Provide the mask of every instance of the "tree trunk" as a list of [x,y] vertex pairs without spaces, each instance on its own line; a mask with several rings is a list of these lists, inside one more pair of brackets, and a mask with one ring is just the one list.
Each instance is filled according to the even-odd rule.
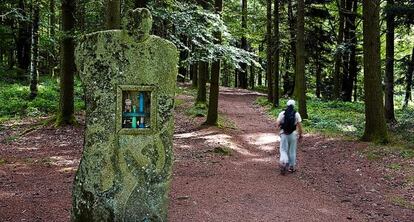
[[61,49],[62,54],[61,61],[60,89],[60,111],[59,115],[57,119],[57,125],[61,125],[72,124],[75,122],[74,113],[74,76],[75,72],[74,49],[75,44],[74,44],[75,18],[76,7],[75,2],[77,1],[67,0],[62,0],[62,29],[63,33]]
[[[219,87],[219,83],[221,67],[221,62],[222,61],[218,60],[212,63],[211,72],[211,80],[210,87],[209,102],[207,118],[206,123],[208,125],[217,125],[218,117],[218,107]],[[215,0],[215,9],[217,14],[221,15],[223,4],[222,0]],[[218,33],[214,33],[214,34],[216,38],[217,39],[215,43],[217,44],[221,44],[221,42],[222,36],[220,32],[216,32]]]
[[198,65],[199,67],[198,86],[198,91],[197,95],[196,104],[199,103],[206,103],[206,84],[208,76],[208,69],[209,63],[204,61],[200,61]]
[[18,35],[18,39],[16,44],[17,52],[17,57],[18,67],[23,73],[21,74],[26,75],[30,64],[30,60],[31,38],[31,26],[29,22],[27,20],[27,12],[29,11],[26,7],[25,0],[19,0],[19,8],[20,12],[25,19],[21,20],[19,26]]
[[[247,30],[247,0],[242,0],[242,26],[243,34],[241,40],[241,48],[247,51],[248,49],[246,34]],[[247,89],[248,85],[247,76],[247,64],[245,63],[241,63],[240,66],[241,66],[241,70],[239,73],[239,86],[244,89]]]
[[227,68],[226,71],[222,73],[222,85],[226,87],[230,87],[230,74]]
[[382,95],[381,80],[380,47],[380,29],[379,22],[380,0],[363,0],[363,39],[364,61],[364,80],[365,102],[365,129],[363,137],[363,140],[368,141],[388,142],[388,138],[385,120],[384,112],[383,93]]
[[354,87],[355,79],[357,78],[358,70],[357,68],[358,64],[356,58],[356,52],[357,38],[356,31],[357,33],[356,26],[356,19],[358,7],[358,0],[352,0],[352,14],[351,14],[349,19],[350,25],[350,31],[349,35],[350,41],[350,47],[349,68],[349,80],[350,84],[349,97],[349,101],[352,101],[352,91]]
[[235,76],[234,81],[234,86],[236,89],[239,85],[238,83],[239,79],[238,81],[239,72],[238,69],[235,69],[234,74],[234,78]]
[[[262,80],[263,76],[262,78],[262,72],[261,68],[258,72],[257,83],[258,86],[262,86],[263,85]],[[259,49],[259,53],[260,55],[262,51],[263,53],[263,44],[260,44]],[[262,65],[263,65],[263,61],[262,57],[259,57],[259,64]]]
[[196,88],[198,85],[198,64],[196,63],[192,64],[191,63],[190,70],[192,78],[192,87]]
[[31,43],[32,47],[31,54],[30,77],[30,99],[32,99],[36,98],[38,90],[37,86],[38,84],[38,56],[39,30],[39,7],[38,3],[34,3],[33,7],[33,11],[32,32],[32,39]]
[[358,76],[356,75],[354,79],[354,102],[357,102],[358,100],[358,86],[357,88],[358,84],[357,86],[358,82]]
[[118,29],[120,28],[121,18],[121,14],[120,16],[121,10],[121,1],[119,0],[107,0],[106,28],[109,30],[112,29]]
[[147,6],[148,0],[135,0],[134,3],[135,8],[146,8]]
[[[386,16],[387,31],[386,34],[386,57],[385,80],[385,118],[388,123],[392,123],[396,121],[394,111],[394,37],[394,29],[395,31],[394,17],[390,12]],[[394,0],[387,0],[387,6],[392,7],[394,4]]]
[[272,67],[273,69],[272,60],[272,0],[267,0],[267,33],[266,37],[267,45],[267,65],[266,74],[267,78],[268,96],[268,101],[272,103],[273,103],[273,82]]
[[291,96],[293,92],[293,87],[295,87],[291,85],[291,82],[290,78],[291,74],[289,70],[290,68],[291,55],[290,53],[286,53],[285,56],[285,72],[283,76],[283,94],[286,95]]
[[317,98],[321,98],[322,80],[322,76],[321,78],[322,72],[322,66],[318,56],[316,56],[315,66],[316,80],[316,93]]
[[[56,19],[55,10],[55,0],[50,0],[49,9],[49,38],[52,39],[56,39],[55,32]],[[55,46],[54,42],[56,41],[52,41],[50,51],[48,54],[48,58],[47,59],[48,63],[49,75],[53,77],[54,75],[55,59],[54,55],[56,54],[55,51]]]
[[413,81],[414,63],[414,46],[413,48],[411,58],[411,60],[409,64],[408,69],[406,76],[406,90],[404,104],[404,108],[407,108],[408,106],[408,101],[412,99],[412,95],[411,94]]
[[[350,81],[349,83],[350,78],[349,69],[349,62],[350,52],[351,51],[347,50],[342,54],[343,60],[342,59],[343,64],[342,89],[341,95],[343,101],[347,101],[350,102],[351,100],[352,88]],[[344,10],[348,13],[344,16],[345,21],[344,26],[344,41],[348,46],[350,43],[350,23],[349,21],[350,13],[352,6],[352,1],[354,0],[345,0],[345,4],[343,10]]]
[[[8,57],[8,68],[9,70],[13,69],[13,68],[15,64],[15,50],[14,48],[10,48],[9,50]],[[3,53],[0,53],[0,56],[3,61]]]
[[249,81],[249,85],[251,89],[254,89],[255,87],[255,68],[252,64],[252,66],[250,66],[250,70]]
[[306,95],[305,72],[305,50],[304,27],[304,14],[305,7],[304,0],[298,0],[297,17],[297,21],[296,26],[297,24],[296,45],[296,63],[295,86],[295,90],[297,93],[299,105],[299,113],[303,119],[307,119],[308,117],[306,105]]
[[[341,77],[342,57],[342,53],[336,52],[335,56],[335,60],[334,81],[334,86],[333,99],[339,99],[340,97],[341,87],[340,82],[341,84]],[[339,24],[337,40],[337,47],[338,47],[342,44],[344,36],[344,15],[343,11],[345,3],[345,0],[341,0],[340,3],[337,0],[337,5],[339,13]]]
[[179,82],[185,82],[185,79],[187,75],[188,69],[187,71],[187,66],[182,63],[182,61],[186,60],[188,55],[188,53],[186,51],[182,50],[180,52],[179,73],[178,78],[177,76]]
[[290,55],[292,56],[291,59],[292,63],[291,64],[292,70],[294,70],[296,66],[296,21],[295,16],[293,13],[293,8],[292,1],[294,0],[288,0],[288,21],[289,25],[290,41],[291,52]]
[[279,99],[280,95],[279,87],[280,89],[279,79],[280,73],[279,75],[280,51],[279,28],[279,0],[275,0],[274,3],[274,65],[274,78],[275,76],[274,83],[274,87],[273,92],[274,90],[273,97],[273,103],[275,107],[279,107]]

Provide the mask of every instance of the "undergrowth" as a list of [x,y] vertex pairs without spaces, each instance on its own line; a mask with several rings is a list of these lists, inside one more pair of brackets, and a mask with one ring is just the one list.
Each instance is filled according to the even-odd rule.
[[[307,100],[307,109],[309,117],[308,119],[303,121],[303,126],[307,132],[315,132],[335,136],[342,136],[347,138],[356,139],[361,137],[364,131],[365,117],[364,104],[359,102],[325,101],[315,98],[311,98]],[[403,158],[410,158],[414,157],[414,117],[414,109],[411,107],[407,109],[396,108],[396,117],[398,122],[394,125],[389,127],[389,133],[392,143],[388,146],[392,146],[394,151],[397,151]],[[271,105],[265,97],[260,97],[256,100],[256,104],[267,107],[270,114],[275,117],[285,108],[285,105],[276,108]],[[379,150],[374,150],[369,154],[370,158],[375,159],[384,153]],[[285,104],[286,104],[287,100],[281,99],[280,104]]]
[[[50,77],[42,77],[39,82],[38,89],[38,94],[36,98],[32,100],[29,99],[29,94],[30,92],[28,84],[9,81],[0,81],[0,122],[13,118],[16,118],[28,116],[34,117],[41,116],[57,112],[59,107],[59,84],[57,80]],[[82,98],[83,92],[80,81],[76,80],[74,88],[75,108],[76,111],[83,110],[85,106],[84,102]]]

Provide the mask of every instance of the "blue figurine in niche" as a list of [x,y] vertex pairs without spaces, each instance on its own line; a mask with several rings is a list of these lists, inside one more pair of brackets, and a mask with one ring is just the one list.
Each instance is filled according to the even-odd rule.
[[144,109],[144,94],[145,93],[141,92],[139,94],[139,111],[141,115],[140,120],[139,128],[145,128],[144,117],[145,116]]
[[148,126],[146,123],[146,118],[149,117],[149,114],[145,113],[145,109],[146,109],[145,105],[145,101],[146,97],[145,92],[137,92],[137,104],[135,105],[131,104],[134,102],[132,100],[128,98],[124,100],[125,102],[125,106],[123,114],[123,128],[148,128]]

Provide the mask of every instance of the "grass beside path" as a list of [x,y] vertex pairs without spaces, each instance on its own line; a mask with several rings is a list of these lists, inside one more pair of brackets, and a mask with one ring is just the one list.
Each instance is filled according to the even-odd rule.
[[[365,117],[364,104],[355,102],[356,103],[337,101],[324,101],[315,98],[307,99],[307,106],[309,117],[309,119],[303,121],[306,132],[317,133],[333,136],[340,136],[352,139],[356,139],[361,137],[364,131]],[[387,147],[393,147],[393,149],[398,151],[401,156],[405,158],[414,158],[414,107],[409,107],[408,109],[396,108],[396,112],[397,124],[389,127],[391,142]],[[271,116],[276,117],[285,107],[287,100],[283,99],[280,101],[281,107],[274,108],[268,101],[266,97],[259,97],[256,101],[257,105],[266,106]]]
[[[38,96],[33,100],[29,100],[29,84],[14,81],[0,80],[0,123],[7,120],[12,119],[26,117],[36,117],[48,115],[56,113],[58,111],[60,94],[59,93],[59,84],[57,80],[50,77],[46,77],[42,76],[39,82],[38,89]],[[83,92],[80,81],[76,80],[75,83],[75,111],[84,110]]]

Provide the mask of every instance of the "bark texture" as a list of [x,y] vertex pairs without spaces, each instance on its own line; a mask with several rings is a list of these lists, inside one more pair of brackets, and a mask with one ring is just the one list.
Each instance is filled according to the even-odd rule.
[[[247,51],[248,50],[247,37],[246,39],[247,23],[247,12],[248,14],[247,7],[247,0],[242,0],[242,25],[243,35],[241,39],[241,48]],[[247,76],[247,64],[245,63],[240,63],[241,69],[238,76],[239,78],[239,87],[246,89],[247,89],[248,85]]]
[[295,90],[297,94],[299,105],[299,112],[303,119],[307,119],[308,117],[306,105],[306,95],[305,72],[305,50],[304,27],[304,9],[305,7],[304,0],[298,0],[297,19],[296,50],[296,63],[295,86]]
[[384,106],[381,84],[380,45],[380,29],[379,22],[380,0],[363,0],[363,38],[364,60],[364,80],[365,102],[365,129],[363,137],[363,140],[367,141],[388,142],[388,138],[384,114]]
[[[30,65],[30,61],[31,39],[31,26],[29,22],[25,20],[21,20],[19,24],[18,36],[17,45],[16,44],[17,50],[17,57],[18,67],[22,72],[23,75],[26,75]],[[26,2],[23,0],[19,0],[18,6],[19,10],[23,17],[27,17],[27,12],[29,12],[28,8],[26,6]]]
[[412,94],[411,94],[413,82],[414,63],[414,46],[413,49],[411,57],[411,60],[408,66],[408,70],[406,76],[406,90],[404,104],[405,109],[408,105],[409,100],[412,100]]
[[64,33],[62,40],[61,47],[61,62],[60,85],[60,106],[57,124],[60,125],[73,124],[75,120],[74,115],[74,84],[75,64],[74,49],[75,45],[74,41],[75,21],[75,8],[76,10],[75,1],[69,0],[62,0],[62,30]]
[[[221,60],[217,60],[212,63],[211,72],[210,92],[209,97],[209,103],[206,124],[211,125],[217,125],[218,117],[218,107],[219,87],[219,83],[221,67]],[[223,1],[221,0],[215,0],[215,9],[217,14],[221,15],[223,5]],[[216,32],[218,33],[214,33],[217,40],[216,40],[215,44],[220,44],[221,42],[222,36],[220,32]]]
[[[341,80],[342,72],[341,74],[342,60],[342,53],[338,49],[335,56],[335,60],[334,81],[333,99],[338,99],[340,98],[341,86]],[[345,0],[341,0],[339,1],[341,2],[337,1],[337,5],[339,13],[339,17],[337,43],[337,47],[338,47],[343,43],[344,29],[344,18],[343,9],[345,4]]]
[[273,87],[272,62],[273,64],[272,57],[272,0],[267,0],[267,32],[266,36],[267,48],[267,61],[266,72],[268,91],[268,101],[273,103]]
[[274,3],[274,59],[273,64],[274,68],[274,76],[273,103],[275,107],[278,107],[279,105],[280,90],[278,89],[280,88],[279,79],[280,74],[279,73],[280,53],[280,49],[279,28],[279,0],[275,0]]
[[194,88],[198,86],[198,63],[193,63],[195,64],[191,64],[190,69],[191,76],[192,82],[192,87],[194,87]]
[[[390,12],[386,16],[387,29],[386,36],[386,59],[385,82],[385,117],[387,122],[391,123],[396,121],[395,117],[394,106],[394,44],[395,30],[394,17]],[[394,0],[387,0],[387,6],[392,7],[394,4]]]
[[198,77],[198,91],[197,96],[196,103],[206,103],[206,84],[208,76],[209,67],[209,63],[204,61],[200,61],[198,65],[199,76]]
[[31,55],[30,76],[30,99],[32,99],[36,98],[38,91],[38,86],[37,88],[39,75],[38,74],[38,57],[39,46],[38,48],[39,42],[39,5],[34,3],[33,7],[33,11],[32,32],[32,42],[31,40],[32,46]]

